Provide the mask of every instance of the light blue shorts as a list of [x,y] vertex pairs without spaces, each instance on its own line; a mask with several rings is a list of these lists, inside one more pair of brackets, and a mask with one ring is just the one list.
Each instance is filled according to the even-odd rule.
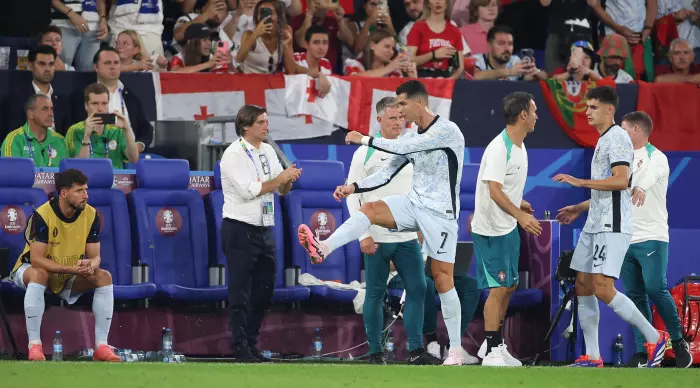
[[386,203],[389,208],[396,223],[399,232],[411,231],[415,232],[420,231],[423,237],[422,253],[426,254],[433,259],[448,263],[454,263],[455,259],[458,234],[458,225],[457,220],[453,220],[442,218],[419,207],[414,204],[404,195],[396,195],[383,198],[382,201]]
[[618,280],[622,266],[631,241],[631,235],[620,233],[607,232],[593,233],[582,232],[577,243],[572,259],[570,268],[580,272],[592,274],[603,274]]

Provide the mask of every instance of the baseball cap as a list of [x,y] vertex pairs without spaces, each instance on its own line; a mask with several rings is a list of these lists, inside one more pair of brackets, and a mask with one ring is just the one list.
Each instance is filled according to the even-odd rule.
[[582,48],[585,53],[592,58],[595,58],[595,51],[591,43],[587,41],[583,40],[581,40],[574,42],[571,46],[571,50],[573,51],[574,49],[578,47]]
[[188,26],[185,32],[184,37],[184,41],[188,41],[192,39],[197,39],[206,38],[210,37],[212,33],[208,26],[204,24],[197,23],[193,23]]
[[618,34],[612,34],[605,37],[603,41],[600,49],[598,53],[601,57],[606,57],[617,56],[626,59],[628,56],[629,47],[626,39],[622,36]]

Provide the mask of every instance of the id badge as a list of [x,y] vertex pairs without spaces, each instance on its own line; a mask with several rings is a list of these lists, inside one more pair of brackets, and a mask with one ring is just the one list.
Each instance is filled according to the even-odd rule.
[[274,226],[274,214],[273,197],[267,194],[263,196],[261,203],[262,209],[262,220],[263,226]]

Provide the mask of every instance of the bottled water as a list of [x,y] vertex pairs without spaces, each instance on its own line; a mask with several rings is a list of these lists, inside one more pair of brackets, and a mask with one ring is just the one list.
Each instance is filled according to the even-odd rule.
[[624,348],[622,335],[618,334],[613,346],[613,364],[616,366],[622,366],[623,364],[623,352]]
[[60,331],[56,331],[56,334],[53,341],[53,348],[52,361],[63,361],[63,352],[62,339],[60,335]]
[[388,337],[385,344],[386,356],[386,360],[389,361],[394,361],[395,359],[395,339],[393,334],[391,330],[389,330],[388,333]]
[[276,358],[280,357],[280,353],[269,351],[271,350],[264,350],[263,352],[262,350],[262,355],[268,359]]
[[173,340],[171,330],[170,328],[163,328],[162,337],[162,345],[161,352],[162,350],[164,356],[168,356],[173,354]]
[[315,334],[313,342],[313,350],[312,355],[314,360],[320,360],[322,355],[323,343],[320,333],[320,328],[316,328],[315,330]]

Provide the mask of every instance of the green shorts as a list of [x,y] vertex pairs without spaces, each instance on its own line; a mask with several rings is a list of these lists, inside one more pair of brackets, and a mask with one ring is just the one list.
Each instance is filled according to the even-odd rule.
[[478,288],[482,289],[502,287],[510,287],[519,283],[519,272],[520,238],[517,226],[512,231],[505,235],[501,236],[485,236],[474,233],[472,233],[474,248],[477,262],[476,263]]

